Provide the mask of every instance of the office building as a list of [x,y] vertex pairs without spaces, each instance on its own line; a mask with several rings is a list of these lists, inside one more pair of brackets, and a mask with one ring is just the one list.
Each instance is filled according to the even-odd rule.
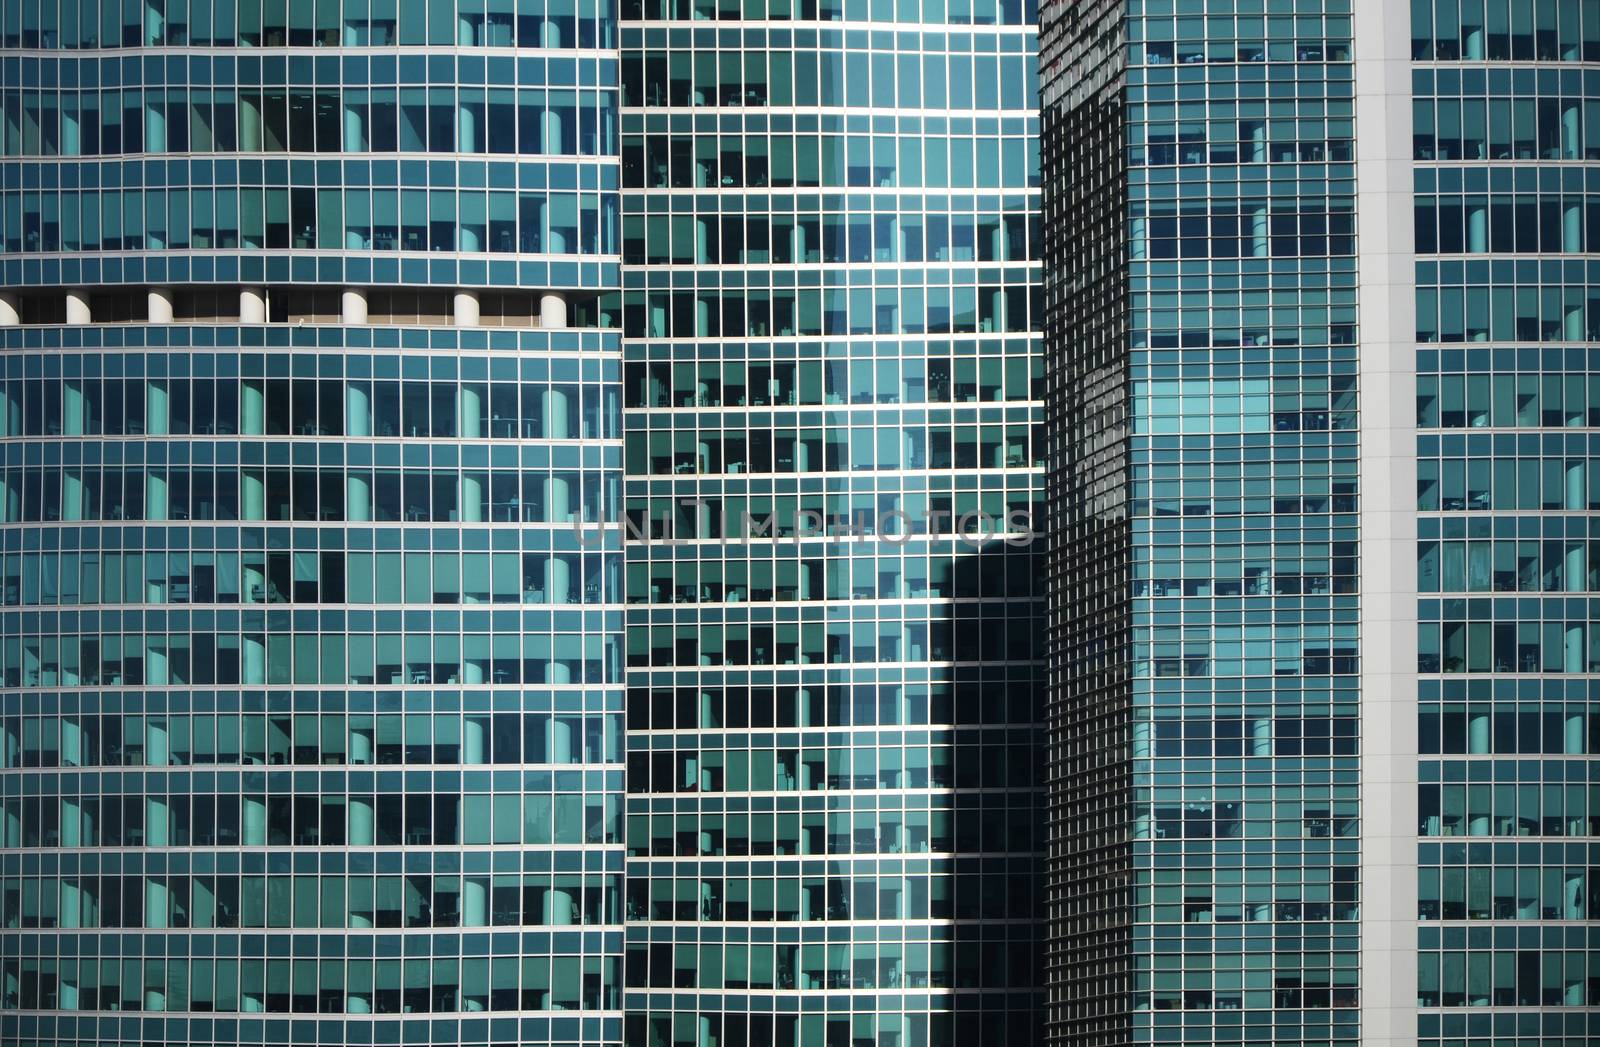
[[35,1045],[445,1044],[932,1047],[966,1036],[1036,1043],[1042,596],[1031,532],[1043,488],[1035,10],[1021,3],[697,2],[608,5],[566,0],[0,0],[0,1042]]
[[1501,1045],[1595,1043],[1600,999],[1593,688],[1594,494],[1592,365],[1600,328],[1593,292],[1594,208],[1587,196],[1600,156],[1593,62],[1600,59],[1600,9],[1589,3],[1151,0],[1050,5],[1042,13],[1045,206],[1048,248],[1050,504],[1059,508],[1051,566],[1047,1007],[1048,1042]]
[[1035,452],[1042,356],[1034,309],[1040,274],[1033,12],[1021,4],[747,1],[622,5],[623,290],[628,746],[625,1040],[642,1045],[939,1045],[984,1035],[1011,1044],[1037,1043],[1038,631],[1043,605],[1027,535],[1043,483]]
[[0,18],[5,84],[3,262],[6,603],[0,730],[4,931],[0,935],[0,1041],[21,1044],[601,1043],[621,1040],[622,926],[621,341],[600,322],[600,295],[619,286],[615,21],[596,5],[191,2],[6,4]]

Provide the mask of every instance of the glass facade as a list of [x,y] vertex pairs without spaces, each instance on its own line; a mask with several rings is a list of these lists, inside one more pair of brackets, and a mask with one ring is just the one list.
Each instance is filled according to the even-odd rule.
[[1028,533],[1041,498],[1038,174],[1034,10],[1024,3],[745,0],[622,4],[623,285],[628,749],[625,1042],[642,1046],[933,1047],[969,1039],[1036,1044],[1036,903],[1041,589]]
[[963,1036],[1036,1043],[1042,584],[1031,536],[1043,494],[1036,11],[1020,1],[599,3],[583,0],[0,0],[0,1042],[35,1047],[134,1044],[637,1044],[652,1047],[935,1047]]
[[1043,13],[1048,241],[1050,458],[1054,545],[1050,618],[1049,1029],[1054,1043],[1353,1043],[1359,1039],[1359,716],[1354,91],[1351,7],[1345,0],[1142,2],[1048,4]]
[[1600,667],[1592,599],[1600,584],[1590,533],[1600,501],[1591,445],[1600,422],[1589,387],[1600,330],[1594,226],[1586,193],[1600,160],[1599,3],[1416,2],[1410,4],[1416,216],[1419,798],[1418,1044],[1428,1045],[1592,1044],[1600,1034],[1594,1011],[1600,996],[1600,788],[1593,757],[1600,749],[1594,675]]
[[1053,505],[1048,708],[1047,1020],[1050,1037],[1070,1043],[1413,1042],[1433,1047],[1596,1043],[1600,986],[1596,675],[1596,471],[1597,215],[1590,196],[1600,155],[1600,4],[1584,0],[1296,0],[1132,0],[1048,5],[1042,13],[1045,197],[1047,236],[1049,479]]
[[616,21],[593,3],[192,0],[9,2],[0,3],[0,455],[0,1039],[5,1044],[582,1044],[622,1042],[624,756],[621,359]]

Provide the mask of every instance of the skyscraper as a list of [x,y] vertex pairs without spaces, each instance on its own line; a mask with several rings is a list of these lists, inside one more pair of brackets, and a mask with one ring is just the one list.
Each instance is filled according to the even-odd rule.
[[937,1045],[971,1037],[1036,1042],[1041,592],[1030,533],[1042,493],[1035,10],[1019,1],[600,4],[571,0],[0,0],[0,971],[0,1042],[32,1045],[347,1044]]
[[628,752],[625,1040],[640,1045],[939,1045],[982,1036],[1014,1045],[1036,1043],[1038,626],[1043,604],[1027,533],[1042,490],[1035,446],[1042,358],[1036,316],[1039,255],[1034,11],[1025,4],[636,0],[622,9],[623,297],[627,520]]
[[1050,377],[1047,419],[1053,533],[1049,654],[1048,1040],[1061,1043],[1570,1044],[1595,1042],[1600,911],[1593,630],[1593,391],[1595,209],[1587,194],[1600,154],[1592,61],[1600,61],[1600,5],[1585,3],[1115,0],[1048,5],[1041,18]]
[[70,2],[0,8],[4,84],[3,244],[5,640],[0,715],[1,1042],[22,1044],[615,1043],[621,1036],[622,882],[621,341],[601,320],[599,296],[619,286],[615,23],[608,8],[571,3]]

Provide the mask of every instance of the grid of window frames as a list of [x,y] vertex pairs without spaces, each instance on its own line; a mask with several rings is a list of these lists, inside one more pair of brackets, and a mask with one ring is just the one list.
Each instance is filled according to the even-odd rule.
[[[0,1042],[45,1047],[133,1044],[582,1044],[623,1042],[624,770],[621,345],[619,275],[616,21],[607,5],[517,0],[366,2],[2,0],[0,7],[0,275],[23,322],[0,333],[0,775]],[[449,327],[459,289],[475,287],[479,327]],[[63,288],[80,288],[94,323],[64,325]],[[266,324],[243,322],[239,285],[263,288]],[[345,287],[363,288],[368,322],[339,324]],[[176,322],[147,323],[146,288],[161,285]],[[565,325],[540,312],[543,291],[566,292]],[[925,737],[907,761],[934,765],[938,743]]]
[[[0,927],[0,972],[9,1042],[118,1043],[96,1011],[175,1014],[164,1042],[278,1042],[297,1013],[322,1015],[310,1042],[397,1042],[406,1016],[515,1011],[513,1019],[430,1018],[421,1041],[571,1043],[617,1038],[621,980],[621,866],[623,730],[620,624],[620,372],[615,337],[586,332],[436,332],[433,352],[404,351],[395,329],[324,329],[301,352],[289,351],[289,328],[164,328],[140,327],[80,329],[70,350],[59,328],[13,330],[4,361],[20,375],[7,407],[7,453],[22,467],[4,537],[17,567],[4,591],[18,611],[0,625]],[[165,349],[181,330],[195,349]]]
[[[1126,558],[1124,572],[1083,563],[1068,607],[1095,608],[1095,624],[1061,621],[1064,677],[1052,697],[1063,720],[1063,768],[1092,768],[1108,811],[1128,802],[1131,837],[1131,969],[1118,979],[1114,927],[1123,901],[1111,884],[1062,899],[1062,919],[1106,952],[1102,967],[1063,957],[1059,1042],[1209,1044],[1248,1041],[1314,1045],[1359,1042],[1359,847],[1357,434],[1351,11],[1346,0],[1293,3],[1146,0],[1118,5],[1079,38],[1077,53],[1102,56],[1105,91],[1080,76],[1050,87],[1069,98],[1063,131],[1124,123],[1125,194],[1102,227],[1075,194],[1089,179],[1072,165],[1104,168],[1105,155],[1066,156],[1056,189],[1107,248],[1102,262],[1070,261],[1054,359],[1066,381],[1103,384],[1063,392],[1086,425],[1064,452],[1090,465],[1069,483],[1071,557]],[[1083,836],[1076,877],[1089,882],[1120,867],[1111,842]],[[1103,320],[1123,292],[1129,304],[1121,343],[1108,346],[1079,328]],[[1127,760],[1126,794],[1092,749],[1104,738]],[[1090,778],[1062,782],[1062,804],[1090,803]],[[1127,692],[1132,724],[1116,720],[1116,701]]]
[[[588,4],[461,5],[444,4],[377,4],[191,3],[181,0],[81,4],[84,26],[105,15],[104,33],[80,35],[77,2],[42,10],[75,26],[40,30],[37,0],[0,6],[0,88],[0,251],[5,285],[13,287],[159,283],[193,284],[246,282],[527,287],[597,290],[615,286],[618,225],[617,58],[610,9]],[[103,46],[145,49],[112,56],[81,50]],[[449,52],[417,52],[415,45],[443,42]],[[205,35],[190,34],[204,10]]]
[[1593,250],[1586,188],[1594,172],[1573,162],[1600,158],[1593,62],[1600,58],[1600,3],[1413,2],[1418,314],[1420,779],[1419,1044],[1578,1044],[1600,1035],[1592,1009],[1600,1000],[1600,943],[1592,926],[1600,899],[1592,838],[1600,835],[1592,755],[1598,750],[1589,677],[1600,669],[1588,596],[1598,584],[1588,538],[1596,505],[1590,446],[1600,415],[1589,409],[1590,344],[1600,337],[1594,298],[1597,275],[1583,256]]
[[622,6],[621,120],[627,634],[627,763],[624,1040],[642,1047],[820,1047],[854,1042],[926,1047],[982,1037],[1015,1045],[1038,1042],[1036,891],[1040,601],[1034,548],[1021,542],[1041,498],[1038,179],[1034,7],[1020,2],[895,4],[625,0]]

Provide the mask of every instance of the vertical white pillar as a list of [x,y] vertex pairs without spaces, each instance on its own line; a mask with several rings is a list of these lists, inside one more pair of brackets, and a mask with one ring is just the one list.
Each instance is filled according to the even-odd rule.
[[66,324],[71,325],[87,325],[92,322],[92,318],[89,301],[89,296],[87,290],[74,288],[66,291]]
[[569,492],[569,484],[566,476],[552,473],[545,479],[545,511],[544,518],[547,522],[562,523],[569,522],[571,514]]
[[571,720],[558,716],[552,716],[547,722],[547,742],[546,751],[547,761],[554,764],[567,764],[573,762],[573,725]]
[[266,805],[264,799],[254,796],[245,796],[242,801],[243,813],[241,842],[246,846],[260,846],[266,844]]
[[1585,630],[1583,624],[1570,622],[1565,626],[1563,654],[1563,673],[1580,673],[1584,671],[1585,657]]
[[266,661],[264,640],[258,636],[246,636],[242,638],[243,656],[243,682],[249,684],[262,684],[266,682]]
[[372,745],[373,741],[371,727],[362,728],[353,728],[350,733],[348,742],[349,754],[349,759],[352,764],[364,765],[373,763]]
[[553,385],[547,387],[543,393],[544,421],[544,436],[549,439],[569,439],[569,409],[567,392],[563,388]]
[[350,522],[363,522],[371,520],[370,497],[370,487],[366,477],[352,470],[347,476],[347,490],[345,512],[345,519]]
[[[562,118],[560,110],[553,106],[549,106],[545,111],[543,142],[543,147],[542,151],[546,154],[556,154],[560,152],[562,136]],[[562,240],[561,246],[552,248],[553,253],[563,253],[567,248]],[[548,19],[546,25],[551,24]]]
[[573,900],[570,892],[563,888],[553,887],[545,892],[544,916],[543,923],[547,925],[564,926],[572,924]]
[[1476,754],[1488,754],[1491,750],[1491,722],[1487,711],[1476,710],[1469,714],[1468,723],[1468,752]]
[[[63,928],[76,929],[81,925],[81,911],[80,888],[74,879],[64,877],[60,882],[58,913],[58,925]],[[73,846],[66,844],[63,840],[63,846]]]
[[238,107],[238,139],[240,152],[262,152],[262,121],[260,107],[259,94],[253,96],[248,92],[241,92]]
[[346,287],[341,294],[341,323],[348,325],[365,325],[368,321],[368,302],[365,288]]
[[1270,256],[1270,230],[1268,205],[1263,202],[1252,206],[1250,212],[1251,242],[1251,257],[1264,258]]
[[145,499],[145,520],[165,520],[167,516],[167,484],[166,477],[153,467],[146,472]]
[[1251,742],[1251,756],[1272,756],[1272,719],[1268,717],[1258,717],[1252,721]]
[[1359,381],[1362,393],[1359,468],[1361,477],[1360,733],[1363,740],[1361,882],[1384,886],[1362,897],[1360,1025],[1363,1047],[1412,1047],[1417,1035],[1418,763],[1416,542],[1415,265],[1409,5],[1383,0],[1355,0],[1353,8],[1357,142]]
[[[1584,876],[1580,873],[1569,873],[1565,878],[1563,889],[1563,907],[1562,918],[1568,920],[1584,920],[1585,901]],[[1581,998],[1578,1003],[1582,1003]]]
[[61,136],[61,156],[77,156],[82,154],[81,118],[76,111],[63,109],[62,113]]
[[1582,713],[1569,712],[1565,717],[1564,726],[1563,753],[1570,755],[1580,755],[1585,754],[1586,745],[1585,734],[1585,720]]
[[454,324],[459,327],[474,327],[479,326],[481,315],[480,301],[477,292],[463,289],[457,291],[454,296]]
[[482,398],[477,387],[464,384],[459,387],[458,398],[458,433],[462,438],[477,439],[482,437]]
[[372,846],[375,838],[374,830],[375,822],[372,800],[360,797],[351,797],[348,806],[348,841],[351,846]]
[[240,288],[240,303],[239,310],[241,324],[261,324],[266,322],[266,302],[264,290],[258,287],[247,287]]
[[1487,203],[1482,201],[1474,201],[1468,207],[1468,240],[1467,249],[1469,253],[1485,253],[1489,250]]
[[146,756],[145,761],[148,766],[166,766],[169,761],[169,752],[168,729],[164,722],[156,718],[147,718],[145,725],[145,746]]
[[457,109],[457,133],[458,137],[457,152],[468,153],[478,152],[478,131],[475,114],[471,107],[465,104],[460,104]]
[[165,796],[146,796],[145,845],[149,847],[170,847],[170,809]]
[[260,475],[247,470],[241,474],[240,482],[241,488],[241,498],[240,519],[250,521],[265,519],[264,492],[264,485]]
[[550,329],[566,328],[568,322],[568,311],[566,298],[562,293],[552,291],[541,294],[539,298],[539,307],[540,327]]
[[462,925],[466,927],[480,927],[488,925],[488,913],[487,886],[483,879],[473,877],[468,877],[463,880],[462,902]]
[[565,604],[571,602],[570,585],[570,571],[568,561],[559,554],[551,556],[547,563],[547,575],[546,580],[547,602],[554,604]]
[[363,117],[361,111],[355,105],[346,103],[344,111],[344,129],[343,152],[361,152],[366,151],[366,138]]
[[145,379],[146,433],[150,435],[168,435],[170,429],[169,392],[164,379],[152,379]]
[[463,722],[463,735],[462,758],[463,764],[481,764],[486,762],[486,725],[482,718],[468,715]]
[[711,218],[698,215],[695,219],[695,262],[703,264],[709,262],[709,248],[711,237]]
[[145,152],[153,154],[166,152],[167,141],[165,101],[152,98],[147,93],[147,102],[144,108],[145,120]]
[[83,816],[81,803],[75,798],[63,798],[62,806],[61,845],[68,848],[84,846],[86,842],[83,830],[85,820]]
[[461,522],[475,523],[482,522],[482,483],[476,474],[467,473],[460,476],[458,487],[458,514]]
[[345,427],[347,435],[360,438],[369,437],[371,433],[370,402],[367,390],[359,384],[349,383],[346,390],[346,410]]
[[264,433],[264,389],[259,378],[243,381],[240,388],[240,431],[242,435],[260,435]]

